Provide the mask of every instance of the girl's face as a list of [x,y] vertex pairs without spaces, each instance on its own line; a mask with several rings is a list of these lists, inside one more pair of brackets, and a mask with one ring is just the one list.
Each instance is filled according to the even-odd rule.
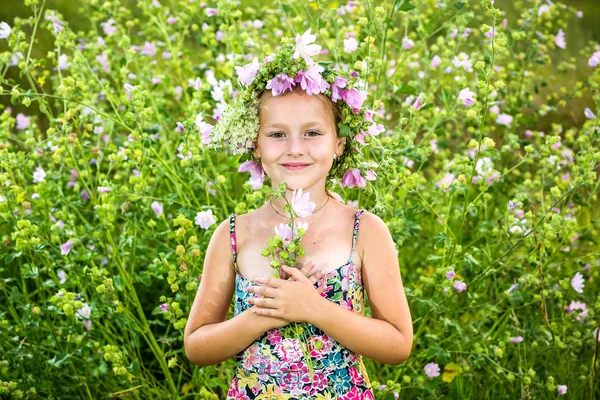
[[[309,95],[302,91],[298,90],[275,97],[270,97],[265,100],[259,113],[260,125],[256,147],[253,154],[260,158],[264,171],[271,179],[273,187],[277,187],[280,182],[285,181],[289,190],[301,188],[307,190],[322,184],[324,188],[327,175],[332,167],[334,151],[339,158],[343,150],[344,138],[338,138],[335,127],[333,117],[323,100],[314,95]],[[296,167],[290,164],[301,164]]]

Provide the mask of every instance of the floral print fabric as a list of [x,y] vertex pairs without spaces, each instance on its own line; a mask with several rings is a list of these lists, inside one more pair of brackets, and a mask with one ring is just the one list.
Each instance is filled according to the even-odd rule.
[[[245,349],[236,355],[237,367],[227,394],[227,399],[374,399],[369,379],[361,356],[351,351],[335,341],[314,325],[305,323],[299,323],[273,329],[266,332]],[[352,312],[364,315],[364,298],[361,274],[352,261],[360,219],[365,210],[359,210],[355,215],[351,254],[347,263],[326,274],[327,287],[321,296]],[[247,300],[252,294],[245,291],[246,286],[257,285],[240,274],[237,265],[237,246],[235,234],[235,214],[230,215],[230,234],[236,277],[234,316],[252,307]],[[300,343],[306,343],[307,339],[315,378],[312,381]],[[302,328],[308,334],[302,339],[296,338],[294,325]]]

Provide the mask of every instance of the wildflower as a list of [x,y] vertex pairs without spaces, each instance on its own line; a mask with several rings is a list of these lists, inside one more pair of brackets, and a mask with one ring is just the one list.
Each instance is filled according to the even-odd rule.
[[512,293],[512,292],[518,288],[519,284],[517,283],[518,284],[513,284],[507,291],[507,295]]
[[353,109],[353,112],[359,113],[363,103],[366,99],[367,93],[366,91],[361,91],[355,88],[353,88],[349,90],[344,90],[340,93],[342,93],[342,97],[347,104]]
[[110,72],[110,68],[108,58],[108,56],[105,52],[101,54],[96,56],[96,60],[101,66],[105,72]]
[[541,5],[538,9],[538,17],[541,16],[542,13],[549,13],[550,11],[549,5],[545,4],[543,5]]
[[431,378],[436,377],[440,375],[440,369],[438,364],[432,362],[425,365],[424,370],[426,375]]
[[163,312],[167,312],[169,308],[169,305],[165,303],[164,303],[160,305],[160,307]]
[[565,35],[562,29],[559,29],[559,31],[555,38],[555,43],[557,47],[564,49],[566,48],[566,44]]
[[383,124],[374,124],[370,126],[367,131],[370,136],[377,136],[381,133],[385,131],[385,126],[384,128]]
[[185,131],[184,125],[180,122],[177,122],[176,125],[176,132],[180,133],[184,133]]
[[103,193],[111,191],[111,188],[109,187],[105,187],[99,186],[97,189],[98,193]]
[[421,109],[423,104],[422,103],[422,99],[420,94],[412,105],[412,108],[417,111]]
[[582,274],[578,271],[573,278],[572,277],[571,284],[572,288],[579,293],[583,293],[584,281]]
[[431,67],[433,68],[437,68],[441,63],[441,58],[439,56],[435,55],[432,59],[431,63]]
[[216,220],[213,215],[211,209],[207,210],[209,211],[198,212],[195,219],[195,223],[204,229],[207,229],[216,222]]
[[177,18],[173,17],[169,17],[167,20],[168,23],[171,24],[175,24],[178,20]]
[[65,271],[61,269],[60,268],[57,272],[57,276],[59,280],[59,282],[62,286],[66,281],[67,279],[67,275]]
[[235,69],[238,75],[238,81],[248,86],[252,83],[256,76],[261,65],[258,61],[257,57],[254,57],[252,63],[246,65],[242,67],[236,66]]
[[215,8],[206,8],[206,15],[209,17],[211,17],[218,14],[219,12],[219,10]]
[[466,88],[461,90],[458,96],[459,100],[461,100],[465,106],[472,106],[475,102],[475,93],[470,90],[469,88]]
[[588,108],[587,107],[584,111],[584,114],[586,118],[591,119],[595,119],[596,117],[594,113]]
[[18,113],[16,117],[16,128],[20,130],[24,130],[28,128],[30,125],[30,119],[22,113]]
[[91,310],[88,304],[87,303],[83,303],[83,307],[78,310],[77,310],[76,314],[77,318],[82,319],[90,319],[91,311]]
[[151,57],[155,55],[157,50],[156,49],[156,45],[152,42],[145,42],[144,47],[140,53],[140,54],[149,56]]
[[512,123],[513,119],[514,118],[510,115],[506,114],[499,114],[497,117],[495,122],[498,124],[508,126]]
[[282,73],[277,75],[272,79],[268,80],[266,85],[266,89],[272,89],[272,95],[277,96],[283,93],[287,90],[292,90],[292,88],[295,84],[294,79]]
[[68,60],[68,56],[65,54],[61,54],[58,59],[58,64],[57,68],[60,70],[65,70],[69,65]]
[[202,86],[202,82],[200,78],[198,76],[194,82],[193,86],[195,90],[200,90]]
[[203,117],[201,113],[199,114],[198,114],[196,118],[195,123],[198,129],[202,136],[202,143],[205,144],[209,144],[211,140],[210,135],[212,131],[213,126],[203,121],[202,122]]
[[582,302],[576,301],[570,301],[572,302],[568,305],[570,306],[565,307],[566,311],[567,311],[572,314],[575,310],[580,310],[581,312],[577,315],[575,319],[580,322],[583,322],[583,318],[587,317],[588,315],[588,309],[586,304]]
[[67,242],[60,246],[61,251],[61,255],[68,255],[73,245],[73,242],[69,241],[67,241]]
[[323,93],[326,89],[330,88],[330,84],[324,80],[320,73],[324,71],[322,65],[314,64],[309,67],[303,72],[299,72],[295,80],[297,82],[299,82],[303,90],[304,90],[310,95],[317,95],[315,94]]
[[11,32],[11,28],[6,22],[2,21],[1,23],[0,21],[0,39],[4,39],[8,38]]
[[292,230],[289,225],[285,223],[281,223],[274,227],[275,234],[280,238],[283,243],[284,248],[287,248],[292,239]]
[[455,271],[453,269],[449,271],[446,274],[446,278],[451,281],[454,279],[455,275]]
[[458,69],[458,67],[462,67],[464,69],[469,72],[473,72],[472,65],[472,64],[469,57],[466,53],[462,52],[458,54],[460,55],[454,57],[452,62]]
[[522,336],[518,336],[516,337],[512,337],[511,336],[510,341],[514,343],[519,343],[523,341],[524,340]]
[[347,170],[343,176],[340,186],[343,188],[345,187],[352,188],[356,186],[361,187],[366,187],[366,180],[362,177],[358,168]]
[[264,25],[264,23],[260,20],[257,19],[252,22],[252,26],[256,29],[261,29]]
[[557,392],[559,395],[563,395],[566,394],[567,390],[567,385],[559,385],[557,388]]
[[34,183],[38,183],[45,180],[46,174],[42,167],[37,167],[34,173],[33,174],[33,179]]
[[358,43],[356,39],[354,38],[344,39],[344,51],[348,53],[352,53],[357,50],[358,46]]
[[[341,93],[342,95],[342,89],[346,87],[348,83],[347,79],[340,77],[336,77],[331,87],[332,94],[331,98],[333,102],[337,102],[341,97],[342,99]],[[365,115],[367,120],[370,119],[366,116],[366,112]],[[371,120],[372,122],[372,118],[371,116]]]
[[459,293],[465,290],[466,288],[466,284],[463,282],[459,280],[454,285],[455,290]]
[[238,172],[250,172],[252,180],[260,180],[262,183],[264,180],[264,171],[261,164],[253,160],[249,160],[241,164],[239,168],[238,167]]
[[305,60],[308,65],[312,65],[314,63],[311,57],[317,55],[320,51],[322,47],[316,44],[312,44],[316,39],[316,35],[310,35],[311,27],[308,30],[304,32],[302,36],[298,35],[296,37],[296,47],[292,59],[296,59],[300,56]]
[[412,49],[414,46],[414,42],[410,39],[406,37],[405,36],[402,40],[402,48],[405,49]]
[[154,212],[155,212],[156,216],[156,217],[160,217],[163,213],[163,204],[160,203],[156,201],[155,201],[151,203],[151,207]]
[[111,18],[107,21],[100,24],[103,28],[103,30],[106,36],[110,37],[115,33],[117,29],[113,24],[114,24],[115,20]]
[[371,181],[376,180],[377,175],[376,174],[373,170],[374,169],[370,169],[366,171],[365,175],[365,179]]
[[255,178],[257,179],[251,178],[248,181],[248,182],[253,190],[258,190],[262,188],[264,180],[260,178]]
[[305,218],[311,215],[315,208],[316,204],[309,201],[310,197],[310,192],[303,193],[301,188],[294,191],[292,197],[291,205],[296,215],[297,215],[301,218]]
[[594,68],[600,64],[600,50],[599,50],[592,54],[588,61],[588,65],[591,67],[595,67]]
[[437,182],[436,181],[436,186],[441,189],[442,189],[443,193],[448,191],[450,186],[455,178],[455,175],[449,172],[445,173],[444,177]]

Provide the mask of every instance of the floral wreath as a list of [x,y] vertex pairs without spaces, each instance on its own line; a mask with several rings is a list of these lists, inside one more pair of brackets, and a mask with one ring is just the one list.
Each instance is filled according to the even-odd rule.
[[235,67],[242,90],[234,102],[222,114],[212,130],[209,146],[215,149],[228,146],[234,154],[249,154],[251,159],[241,165],[239,171],[251,171],[254,179],[261,168],[251,151],[257,138],[259,128],[258,101],[259,97],[264,90],[271,90],[273,96],[278,96],[299,86],[310,95],[324,94],[337,104],[341,112],[341,119],[338,124],[339,136],[347,138],[342,155],[336,158],[329,174],[328,185],[332,184],[337,178],[341,178],[340,187],[366,187],[367,180],[376,180],[376,175],[373,169],[378,167],[378,163],[364,161],[360,149],[366,145],[365,136],[375,137],[385,130],[384,125],[373,123],[373,111],[363,109],[363,104],[368,94],[368,91],[358,89],[359,75],[355,70],[347,74],[335,69],[329,69],[330,62],[315,63],[311,57],[320,53],[321,45],[313,44],[317,35],[311,35],[310,28],[303,34],[297,36],[295,41],[283,36],[280,51],[276,54],[265,57],[264,64],[259,63],[256,56],[250,64]]

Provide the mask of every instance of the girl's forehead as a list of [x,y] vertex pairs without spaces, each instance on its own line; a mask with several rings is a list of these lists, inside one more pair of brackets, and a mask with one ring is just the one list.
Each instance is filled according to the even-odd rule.
[[276,124],[291,124],[313,122],[322,122],[327,123],[332,119],[324,101],[313,95],[299,95],[295,93],[291,93],[287,95],[268,98],[263,104],[260,111],[260,118],[263,123]]

